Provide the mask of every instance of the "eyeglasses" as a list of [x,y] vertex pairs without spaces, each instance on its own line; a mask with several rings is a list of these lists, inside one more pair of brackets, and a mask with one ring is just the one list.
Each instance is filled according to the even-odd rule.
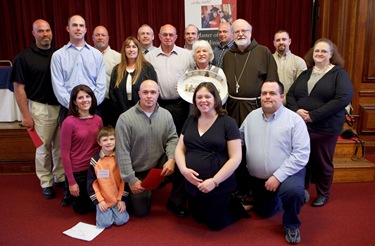
[[314,53],[320,53],[325,54],[330,52],[331,51],[323,50],[316,49],[315,48]]
[[174,37],[176,35],[172,33],[162,33],[161,35],[164,37],[169,37],[167,36],[171,37]]
[[238,35],[242,33],[246,34],[244,33],[249,32],[251,31],[249,30],[241,29],[243,30],[239,30],[232,32],[237,35]]

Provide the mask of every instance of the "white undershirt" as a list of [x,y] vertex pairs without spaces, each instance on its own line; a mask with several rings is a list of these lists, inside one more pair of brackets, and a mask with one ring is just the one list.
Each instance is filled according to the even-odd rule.
[[129,101],[132,100],[132,77],[131,73],[133,73],[135,69],[126,69],[128,73],[127,80],[126,79],[126,84],[127,98]]

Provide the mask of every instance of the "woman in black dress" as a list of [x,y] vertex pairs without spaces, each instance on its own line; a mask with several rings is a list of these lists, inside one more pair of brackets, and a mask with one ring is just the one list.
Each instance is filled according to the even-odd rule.
[[193,97],[193,115],[189,117],[184,126],[175,152],[175,156],[176,162],[181,172],[187,181],[184,185],[188,195],[188,205],[194,219],[205,224],[212,230],[219,230],[225,227],[239,219],[248,215],[238,200],[235,199],[232,195],[236,185],[234,173],[242,158],[240,134],[235,120],[228,116],[222,108],[221,100],[218,92],[215,86],[209,82],[203,82],[196,87]]

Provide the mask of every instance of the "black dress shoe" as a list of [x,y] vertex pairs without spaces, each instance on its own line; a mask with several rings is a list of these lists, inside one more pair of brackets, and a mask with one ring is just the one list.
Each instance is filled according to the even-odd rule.
[[69,196],[64,196],[60,203],[60,204],[62,207],[66,207],[70,205],[71,203],[71,197]]
[[319,207],[323,206],[327,203],[328,199],[327,197],[320,195],[313,201],[312,206],[315,207]]
[[187,217],[189,215],[189,211],[185,208],[182,206],[178,206],[169,200],[168,199],[167,205],[167,209],[174,213],[176,216],[183,217]]
[[55,196],[55,192],[53,188],[54,187],[45,187],[47,188],[42,188],[42,193],[44,197],[44,198],[49,199],[54,198]]

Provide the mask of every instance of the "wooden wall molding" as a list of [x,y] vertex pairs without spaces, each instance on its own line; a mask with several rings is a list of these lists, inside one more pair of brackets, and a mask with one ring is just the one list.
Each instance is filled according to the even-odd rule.
[[375,38],[375,19],[373,15],[374,15],[374,1],[370,0],[368,4],[367,11],[368,12],[367,16],[368,16],[366,23],[366,32],[365,36],[366,38],[366,42],[365,47],[367,51],[365,57],[365,61],[364,63],[365,65],[363,69],[363,83],[375,83],[375,46],[374,42]]
[[0,146],[2,146],[0,149],[0,173],[29,173],[35,171],[35,148],[26,130],[24,129],[0,129]]
[[373,104],[368,105],[364,104],[360,104],[360,113],[362,116],[359,120],[359,126],[358,133],[361,134],[375,134],[375,105]]
[[375,90],[366,90],[362,91],[359,91],[359,96],[362,97],[375,97]]

